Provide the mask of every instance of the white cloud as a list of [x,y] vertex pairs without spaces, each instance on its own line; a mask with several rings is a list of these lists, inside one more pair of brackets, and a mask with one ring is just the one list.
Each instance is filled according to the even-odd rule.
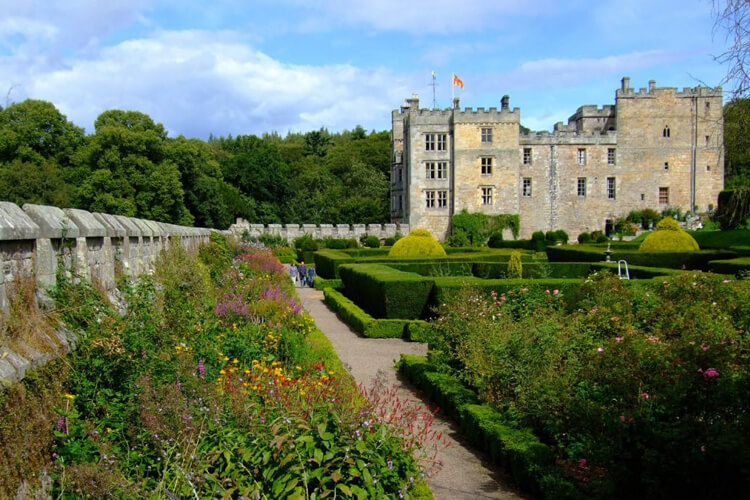
[[508,73],[491,79],[492,86],[500,82],[504,88],[513,88],[533,86],[552,86],[569,85],[593,79],[614,75],[623,75],[629,72],[658,65],[684,57],[683,53],[659,50],[653,50],[595,58],[586,58],[574,59],[552,58],[525,62]]
[[349,65],[287,65],[249,46],[241,36],[231,32],[180,31],[156,33],[152,38],[131,40],[99,50],[96,55],[84,60],[65,60],[63,66],[51,70],[39,65],[31,73],[22,71],[13,61],[0,59],[0,89],[21,82],[28,97],[51,101],[74,122],[91,130],[91,125],[98,114],[107,109],[132,109],[144,112],[176,134],[205,137],[211,132],[215,134],[260,133],[266,131],[309,130],[325,126],[332,129],[351,128],[356,125],[388,127],[389,111],[401,102],[410,87],[403,76],[397,76],[384,69],[365,69]]

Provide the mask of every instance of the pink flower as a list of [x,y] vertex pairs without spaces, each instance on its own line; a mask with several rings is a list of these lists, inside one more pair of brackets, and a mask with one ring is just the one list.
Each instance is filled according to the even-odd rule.
[[602,347],[598,347],[597,350],[597,352],[604,352],[604,348]]
[[646,392],[643,392],[642,394],[642,398],[645,399],[650,399],[651,396]]
[[551,293],[549,289],[545,290],[546,295],[547,294],[550,294]]
[[732,282],[731,281],[731,280],[726,279],[721,282],[725,284]]
[[625,422],[626,418],[624,415],[620,415],[619,419],[620,419],[621,422]]
[[704,453],[705,453],[706,449],[706,446],[704,445],[703,444],[700,448],[701,452]]
[[559,290],[555,289],[554,291],[553,289],[553,295],[557,295],[559,294]]
[[616,337],[616,342],[618,342],[618,343],[623,341],[624,339],[624,337]]
[[646,339],[650,342],[655,343],[659,342],[659,338],[655,336],[650,336]]
[[615,322],[619,321],[620,318],[616,316],[612,316],[614,317],[611,317],[611,321]]
[[522,291],[520,292],[524,293],[528,292],[528,288],[524,288],[520,290]]
[[707,351],[709,350],[709,346],[705,344],[702,344],[701,347],[703,351]]
[[579,461],[579,466],[585,468],[587,465],[587,459],[583,458],[582,457]]
[[695,341],[690,341],[689,343],[690,345],[694,345],[696,344]]
[[709,379],[715,378],[719,376],[719,371],[714,368],[708,368],[703,374],[704,378],[708,380]]

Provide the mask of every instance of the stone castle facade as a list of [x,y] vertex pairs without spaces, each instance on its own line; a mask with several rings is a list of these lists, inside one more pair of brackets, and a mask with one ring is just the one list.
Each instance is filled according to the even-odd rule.
[[605,230],[615,218],[627,215],[631,210],[679,208],[683,211],[706,211],[715,207],[724,182],[722,92],[720,88],[656,88],[654,80],[636,92],[625,76],[616,92],[615,105],[582,106],[568,119],[568,124],[556,123],[553,132],[521,133],[519,108],[510,109],[508,96],[502,97],[501,108],[460,110],[457,98],[452,109],[420,109],[418,95],[406,100],[406,104],[392,114],[391,221],[429,230],[441,240],[449,236],[451,216],[463,210],[492,214],[520,214],[520,237],[529,238],[532,232],[565,229],[573,239],[582,231]]

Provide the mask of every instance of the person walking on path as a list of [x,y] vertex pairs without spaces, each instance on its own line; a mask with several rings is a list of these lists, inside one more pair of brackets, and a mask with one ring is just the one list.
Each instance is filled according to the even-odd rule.
[[307,277],[307,281],[310,288],[314,287],[314,279],[316,275],[316,272],[315,267],[311,266],[309,268],[308,266]]
[[298,275],[298,269],[295,263],[293,261],[289,268],[289,274],[292,281],[296,287]]
[[301,261],[298,272],[299,272],[300,282],[300,287],[304,287],[306,283],[307,273],[307,268],[304,262],[305,261]]

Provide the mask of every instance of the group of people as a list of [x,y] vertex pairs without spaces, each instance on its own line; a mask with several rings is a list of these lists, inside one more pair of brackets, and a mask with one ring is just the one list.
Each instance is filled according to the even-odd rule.
[[296,287],[297,286],[303,287],[306,285],[313,287],[314,278],[316,274],[315,268],[312,266],[306,266],[303,260],[298,266],[294,263],[291,264],[289,268],[289,273],[292,280]]

